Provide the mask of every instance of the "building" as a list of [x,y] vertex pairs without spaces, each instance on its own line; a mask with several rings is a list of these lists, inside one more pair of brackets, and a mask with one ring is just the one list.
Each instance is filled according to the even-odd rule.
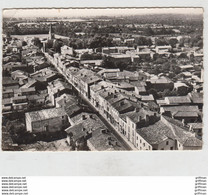
[[68,125],[68,118],[66,113],[63,108],[54,108],[50,109],[46,109],[38,111],[30,112],[25,113],[25,118],[27,131],[30,132],[34,133],[47,132],[54,132],[64,130]]
[[65,45],[61,47],[61,54],[64,55],[73,55],[74,51],[73,53],[73,48],[66,45]]
[[166,89],[172,90],[174,86],[173,82],[168,78],[163,76],[159,77],[155,76],[156,77],[153,77],[148,80],[147,80],[146,84],[147,82],[147,88],[150,89],[152,88],[158,91],[164,91]]
[[192,123],[201,120],[200,113],[198,106],[192,105],[183,105],[179,106],[177,105],[175,106],[161,106],[160,108],[160,112],[163,116],[164,115],[180,120],[184,122],[184,124],[188,123]]
[[60,79],[57,79],[49,83],[47,87],[48,91],[49,99],[54,106],[55,104],[55,98],[59,97],[60,96],[65,93],[69,94],[70,93],[72,88],[69,84],[65,82]]
[[164,45],[166,46],[156,46],[155,49],[156,53],[160,53],[159,54],[164,52],[168,52],[173,48],[169,45]]

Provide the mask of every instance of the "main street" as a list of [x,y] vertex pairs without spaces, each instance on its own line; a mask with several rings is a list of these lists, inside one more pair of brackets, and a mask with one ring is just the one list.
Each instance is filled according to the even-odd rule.
[[78,91],[69,80],[66,75],[65,75],[61,69],[51,62],[51,63],[57,70],[61,75],[63,75],[67,82],[72,85],[74,89],[78,92],[78,95],[87,106],[94,112],[95,112],[100,119],[113,134],[123,146],[126,150],[137,150],[123,135],[116,131],[116,130],[109,122],[106,118],[102,116],[96,108],[92,105],[90,101],[81,94]]

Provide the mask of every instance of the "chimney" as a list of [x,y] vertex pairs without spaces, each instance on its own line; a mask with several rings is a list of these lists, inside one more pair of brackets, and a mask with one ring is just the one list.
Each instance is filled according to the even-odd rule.
[[193,130],[193,126],[191,124],[189,127],[189,131],[192,131]]
[[83,127],[82,130],[83,131],[87,130]]
[[66,96],[64,94],[64,102],[66,102]]
[[137,112],[139,112],[140,109],[137,107],[135,107],[134,111]]
[[146,115],[145,117],[145,121],[148,122],[149,122],[149,115]]
[[93,119],[93,115],[92,114],[88,116],[91,117],[89,118]]
[[86,116],[84,115],[82,115],[82,120],[85,120],[86,118]]
[[100,131],[104,134],[106,133],[106,130],[104,129]]
[[184,127],[186,124],[185,125],[185,121],[186,120],[182,119],[182,123]]

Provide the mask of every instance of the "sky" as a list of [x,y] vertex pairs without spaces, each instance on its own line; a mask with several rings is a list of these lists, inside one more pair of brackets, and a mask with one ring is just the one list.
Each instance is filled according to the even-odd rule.
[[75,18],[91,16],[126,16],[130,15],[149,14],[157,14],[161,13],[164,14],[168,13],[181,14],[203,14],[203,9],[201,8],[115,8],[107,8],[102,9],[98,8],[90,9],[83,8],[79,9],[73,8],[75,9],[8,9],[3,11],[3,16],[6,17],[16,17],[14,18],[23,17],[71,17]]

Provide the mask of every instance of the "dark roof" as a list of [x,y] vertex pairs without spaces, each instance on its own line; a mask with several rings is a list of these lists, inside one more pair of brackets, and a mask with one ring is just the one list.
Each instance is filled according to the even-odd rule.
[[202,147],[202,143],[203,144],[201,140],[200,140],[195,137],[192,137],[188,138],[184,144],[185,147]]
[[193,103],[199,104],[203,104],[203,93],[199,93],[193,92],[191,94],[191,99]]

